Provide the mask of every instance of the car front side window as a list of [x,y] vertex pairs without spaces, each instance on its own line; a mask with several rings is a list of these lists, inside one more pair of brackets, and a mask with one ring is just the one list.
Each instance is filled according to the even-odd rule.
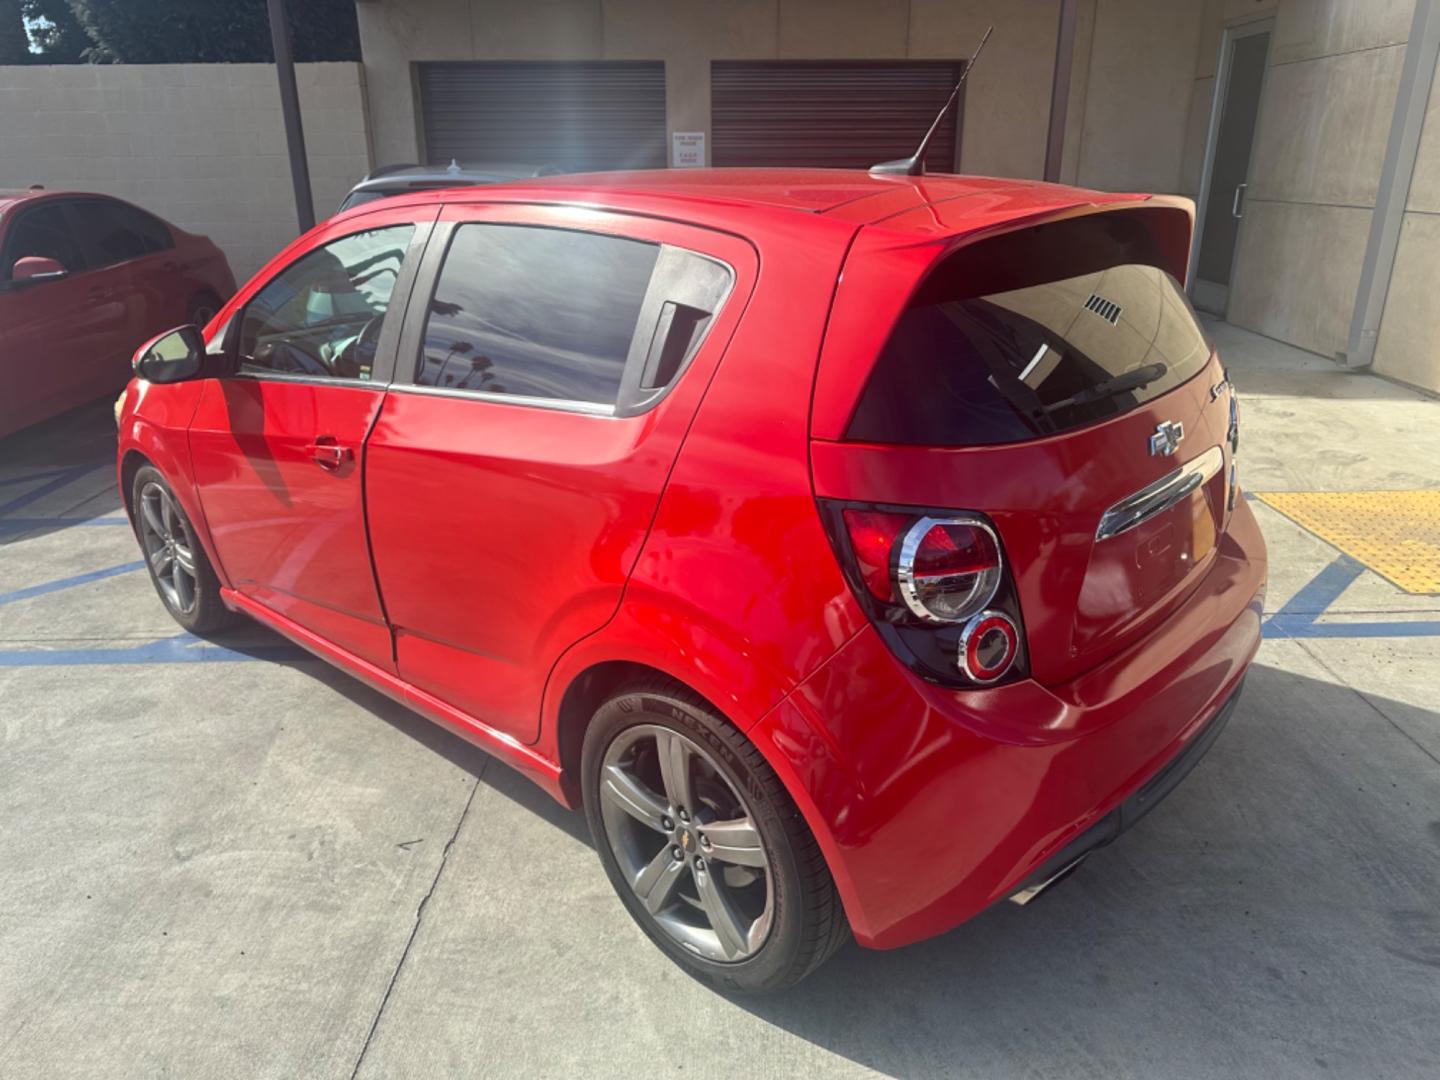
[[381,327],[415,227],[406,223],[350,235],[308,253],[271,280],[248,303],[240,320],[238,348],[239,371],[250,374],[272,374],[369,380],[373,368]]
[[14,262],[24,257],[41,257],[57,260],[67,271],[76,272],[85,268],[84,260],[61,203],[49,202],[21,214],[12,226],[0,259],[0,280],[11,280]]

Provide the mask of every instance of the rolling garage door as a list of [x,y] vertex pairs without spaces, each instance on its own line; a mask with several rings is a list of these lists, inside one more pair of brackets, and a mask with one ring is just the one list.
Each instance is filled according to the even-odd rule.
[[426,158],[430,163],[460,162],[546,164],[568,171],[661,167],[667,165],[664,62],[597,62],[480,62],[419,64],[418,75]]
[[[779,166],[862,167],[910,155],[949,96],[963,69],[963,61],[795,61],[723,62],[712,62],[712,164],[719,166]],[[961,107],[941,125],[926,157],[931,170],[945,172],[956,170]]]

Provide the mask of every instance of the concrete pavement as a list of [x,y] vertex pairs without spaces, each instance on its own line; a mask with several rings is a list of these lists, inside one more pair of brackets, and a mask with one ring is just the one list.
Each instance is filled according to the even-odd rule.
[[[105,459],[111,430],[100,406],[0,445],[0,1077],[219,1077],[655,1076],[1400,1077],[1440,1075],[1440,596],[1408,596],[1262,504],[1255,505],[1272,551],[1271,628],[1237,713],[1213,751],[1162,808],[1031,907],[999,907],[940,939],[887,954],[847,946],[809,982],[777,999],[730,1001],[687,979],[631,926],[590,849],[583,824],[501,764],[256,628],[241,629],[218,646],[181,640],[140,572],[117,570],[138,558]],[[1242,480],[1251,491],[1440,487],[1440,403],[1220,324],[1213,328],[1243,396]]]

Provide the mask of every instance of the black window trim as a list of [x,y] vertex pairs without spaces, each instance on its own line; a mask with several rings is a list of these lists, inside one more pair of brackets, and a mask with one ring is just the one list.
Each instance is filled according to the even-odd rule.
[[[396,354],[396,367],[390,391],[454,398],[608,418],[627,418],[648,412],[673,391],[705,343],[733,293],[738,276],[731,264],[709,253],[663,241],[569,224],[555,224],[475,217],[437,222],[411,289],[411,298],[421,300],[408,307]],[[486,225],[542,229],[622,239],[652,244],[659,249],[656,265],[645,294],[622,371],[620,386],[615,404],[423,385],[414,381],[419,371],[429,309],[455,233],[464,225]],[[727,276],[723,288],[717,291],[709,320],[700,336],[687,351],[684,361],[663,387],[641,391],[638,383],[666,302],[691,298],[673,276],[661,272],[667,250],[699,258],[721,268]]]
[[[235,311],[227,322],[222,348],[227,370],[224,377],[231,379],[279,382],[323,386],[345,386],[383,390],[389,388],[394,378],[396,363],[396,347],[400,340],[416,278],[435,228],[433,217],[428,215],[424,219],[366,225],[364,216],[347,223],[359,227],[305,248],[251,292],[244,305]],[[250,370],[241,370],[239,347],[245,312],[256,297],[276,279],[313,252],[356,235],[406,225],[414,228],[384,315],[370,379]]]

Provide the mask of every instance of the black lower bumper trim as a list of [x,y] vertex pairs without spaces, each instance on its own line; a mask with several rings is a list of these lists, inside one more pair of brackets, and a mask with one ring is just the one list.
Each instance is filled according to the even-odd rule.
[[1065,870],[1098,848],[1108,845],[1136,823],[1176,788],[1209,750],[1224,729],[1239,699],[1243,681],[1187,746],[1122,803],[1046,861],[1012,891],[1017,893],[1049,883]]

